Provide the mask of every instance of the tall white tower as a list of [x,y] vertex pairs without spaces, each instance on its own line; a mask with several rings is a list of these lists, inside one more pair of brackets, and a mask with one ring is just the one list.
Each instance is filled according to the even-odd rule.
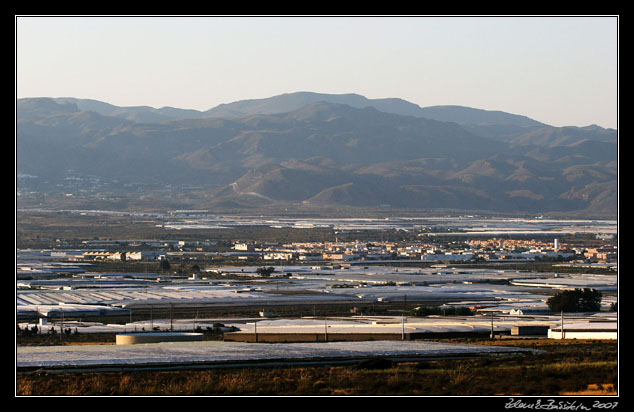
[[556,237],[554,240],[554,250],[557,251],[560,249],[559,241]]

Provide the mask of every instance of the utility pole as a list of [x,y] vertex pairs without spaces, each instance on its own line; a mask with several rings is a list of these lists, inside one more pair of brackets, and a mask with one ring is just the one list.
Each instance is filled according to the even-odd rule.
[[404,342],[405,338],[405,325],[404,327],[405,322],[406,304],[407,300],[407,296],[405,294],[404,296],[403,303],[402,322],[402,339]]
[[563,309],[561,312],[561,339],[565,339],[564,324],[564,318]]
[[329,341],[328,340],[327,320],[325,317],[324,321],[325,329],[325,341]]
[[490,338],[493,339],[494,339],[494,329],[493,316],[493,312],[491,312],[491,327]]
[[170,331],[173,332],[173,303],[170,303]]

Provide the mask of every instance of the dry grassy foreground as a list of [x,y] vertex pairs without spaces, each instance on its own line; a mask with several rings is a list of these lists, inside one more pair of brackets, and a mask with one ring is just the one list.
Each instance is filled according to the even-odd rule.
[[[504,358],[430,361],[394,364],[384,359],[374,359],[350,366],[327,366],[256,369],[220,369],[197,371],[176,371],[146,372],[134,371],[99,373],[55,373],[17,374],[17,395],[120,396],[160,396],[164,395],[227,396],[278,396],[291,395],[326,396],[339,395],[388,396],[397,395],[444,396],[467,395],[477,396],[514,395],[616,395],[618,390],[617,343],[613,341],[506,340],[494,342],[506,346],[516,345],[547,350],[546,354]],[[468,343],[492,344],[489,340],[472,341]],[[464,339],[451,341],[466,343]]]

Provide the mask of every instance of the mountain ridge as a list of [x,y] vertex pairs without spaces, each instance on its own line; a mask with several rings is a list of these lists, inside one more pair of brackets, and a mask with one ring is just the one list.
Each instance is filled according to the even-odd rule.
[[[57,102],[69,102],[77,104],[81,110],[92,110],[104,115],[125,116],[135,117],[140,112],[150,113],[174,120],[179,119],[211,117],[242,117],[255,114],[276,114],[290,112],[311,103],[322,102],[345,104],[354,108],[374,107],[378,110],[388,113],[425,117],[433,120],[448,121],[463,123],[475,123],[468,120],[477,114],[488,116],[502,116],[517,120],[513,122],[507,119],[504,123],[517,123],[521,121],[525,125],[546,125],[522,115],[517,115],[497,110],[493,111],[455,105],[423,107],[400,98],[387,98],[369,99],[356,93],[334,94],[307,92],[293,92],[265,98],[240,100],[228,103],[223,103],[203,111],[169,107],[155,108],[148,106],[136,106],[122,107],[92,99],[80,99],[69,97],[49,98]],[[458,119],[446,111],[459,111],[464,119]]]
[[[250,107],[243,117],[218,117],[174,118],[180,116],[198,116],[201,112],[170,108],[163,110],[137,106],[131,113],[103,102],[66,98],[39,98],[19,99],[17,103],[16,163],[21,176],[41,176],[53,187],[78,176],[94,176],[128,184],[150,184],[174,187],[186,185],[202,187],[196,196],[178,198],[201,207],[233,204],[251,208],[272,203],[334,204],[377,207],[487,209],[508,212],[574,212],[586,210],[615,215],[617,205],[618,156],[616,131],[595,126],[555,128],[518,115],[474,109],[461,112],[474,116],[472,123],[445,121],[383,111],[372,105],[357,107],[323,100],[327,95],[301,93],[280,96],[272,102],[290,98],[311,102],[288,112],[259,113],[265,106],[272,111],[271,100],[243,101],[229,111],[238,112],[237,107]],[[355,94],[335,95],[339,101],[353,99],[360,106],[371,100]],[[392,99],[388,104],[419,107],[401,99]],[[442,106],[445,114],[456,106]]]

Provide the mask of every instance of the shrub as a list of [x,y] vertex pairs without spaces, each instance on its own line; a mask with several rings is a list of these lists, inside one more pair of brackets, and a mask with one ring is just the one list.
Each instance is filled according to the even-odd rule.
[[374,358],[367,359],[358,363],[353,369],[388,369],[394,366],[393,361],[382,357],[376,357]]

